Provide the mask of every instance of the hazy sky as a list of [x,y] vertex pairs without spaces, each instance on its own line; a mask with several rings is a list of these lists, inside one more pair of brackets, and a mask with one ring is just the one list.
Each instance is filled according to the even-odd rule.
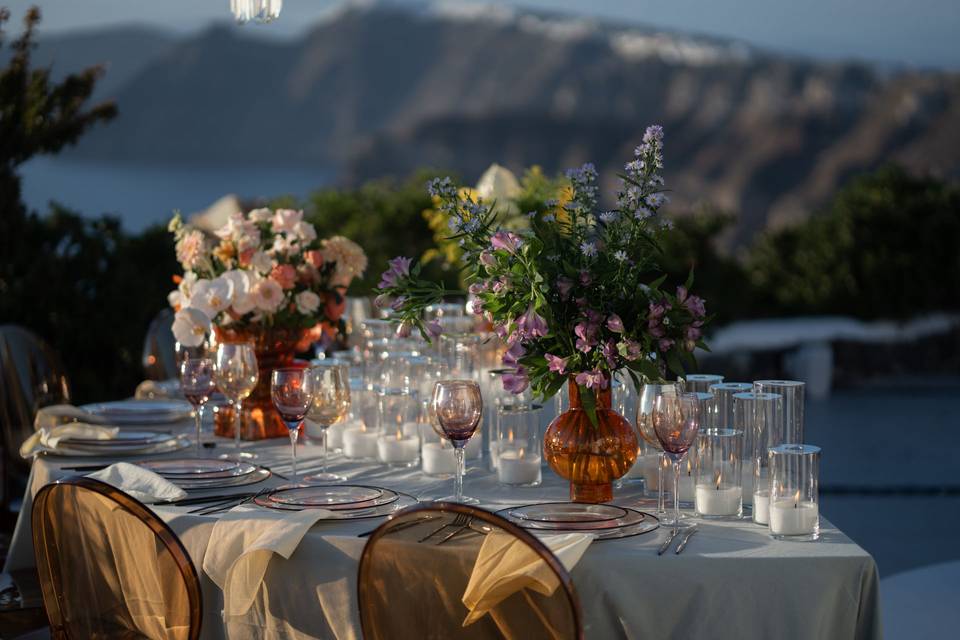
[[[499,3],[552,9],[742,39],[753,44],[820,57],[848,57],[956,69],[960,66],[960,0],[515,0]],[[59,30],[122,23],[137,22],[181,30],[193,30],[215,20],[229,19],[229,0],[0,0],[0,5],[10,7],[17,16],[29,5],[39,4],[45,15],[44,29]],[[285,0],[281,19],[274,24],[244,27],[263,35],[285,35],[302,31],[338,1],[330,0]]]

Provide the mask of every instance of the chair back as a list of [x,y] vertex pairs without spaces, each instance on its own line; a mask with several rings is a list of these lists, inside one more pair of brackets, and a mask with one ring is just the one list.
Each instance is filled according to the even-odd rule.
[[16,454],[22,442],[34,432],[34,418],[38,409],[51,404],[68,403],[70,398],[69,387],[65,371],[57,354],[41,339],[25,328],[14,325],[2,325],[0,329],[0,408],[0,423],[4,455],[8,462],[22,462]]
[[194,640],[199,637],[202,615],[200,583],[196,569],[183,545],[169,527],[144,505],[117,488],[87,477],[72,477],[45,486],[35,495],[32,517],[34,551],[44,603],[54,638],[84,639],[89,638],[143,637],[153,640]]
[[145,337],[142,355],[142,361],[145,375],[147,380],[165,380],[179,377],[176,350],[176,340],[172,331],[172,325],[174,318],[173,309],[167,308],[159,312],[150,323]]
[[[535,537],[497,515],[475,507],[443,502],[411,507],[383,524],[371,536],[361,556],[358,579],[359,608],[363,635],[367,640],[383,640],[407,637],[430,639],[456,638],[465,640],[496,638],[571,640],[583,638],[579,601],[569,575],[557,558]],[[464,626],[469,610],[463,601],[477,603],[477,595],[498,592],[503,596],[486,614]],[[510,588],[511,575],[494,575],[500,568],[524,565],[523,575],[537,574],[541,588]],[[492,588],[477,590],[477,584],[486,584]]]

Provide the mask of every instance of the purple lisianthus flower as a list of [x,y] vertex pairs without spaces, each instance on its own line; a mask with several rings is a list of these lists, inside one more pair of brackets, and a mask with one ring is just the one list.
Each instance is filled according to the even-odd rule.
[[412,260],[411,258],[398,256],[388,262],[389,268],[382,274],[380,283],[378,286],[381,290],[395,286],[399,278],[409,275],[409,270]]
[[599,325],[603,319],[603,314],[595,310],[591,309],[587,309],[584,314],[588,322],[593,325]]
[[624,357],[629,361],[634,361],[639,359],[643,354],[640,344],[635,341],[629,340],[624,343],[624,351],[623,349]]
[[488,267],[496,266],[496,257],[489,251],[482,251],[480,254],[479,259],[482,264]]
[[623,333],[624,327],[622,320],[617,314],[611,314],[607,319],[606,325],[609,330],[616,333]]
[[651,320],[648,324],[648,331],[652,337],[657,338],[661,338],[666,335],[666,331],[663,325]]
[[596,335],[597,331],[597,325],[587,322],[580,322],[574,327],[574,332],[577,337],[576,348],[582,352],[587,353],[592,350],[593,346],[597,343]]
[[483,314],[484,310],[483,305],[483,301],[479,298],[473,298],[470,303],[470,309],[473,314],[478,315]]
[[545,319],[537,313],[532,303],[528,308],[527,312],[517,320],[518,330],[525,336],[536,338],[546,336],[549,330]]
[[690,295],[683,304],[689,310],[692,315],[698,318],[702,318],[706,314],[705,305],[705,301],[701,298],[694,295]]
[[686,300],[688,296],[688,290],[682,286],[678,286],[676,292],[676,296],[678,304],[683,304]]
[[407,296],[398,296],[393,302],[389,307],[395,311],[400,309],[407,300]]
[[575,380],[578,385],[593,389],[605,389],[608,384],[606,377],[599,370],[590,370],[592,371],[582,372],[576,375]]
[[562,358],[546,352],[545,357],[548,362],[548,370],[562,375],[566,373],[566,367],[568,358]]
[[660,338],[658,345],[660,352],[665,352],[669,350],[674,344],[674,340],[667,338]]
[[502,377],[502,382],[504,390],[514,394],[520,394],[529,386],[529,379],[526,370],[522,367],[518,367],[515,373],[505,373]]
[[520,342],[516,342],[505,352],[502,358],[502,364],[509,366],[517,366],[519,358],[523,357],[527,352]]
[[506,279],[501,277],[497,279],[492,288],[492,289],[495,294],[499,294],[510,289],[510,282]]
[[390,296],[387,294],[381,294],[376,297],[374,301],[374,305],[379,308],[385,308],[390,305]]
[[616,358],[618,354],[615,341],[609,340],[603,344],[602,350],[602,354],[608,365],[611,369],[616,369]]
[[574,281],[569,278],[561,276],[557,280],[555,285],[559,293],[562,300],[567,300],[574,285]]
[[403,322],[397,326],[395,333],[397,338],[406,338],[410,336],[412,331],[413,325],[409,322]]
[[651,320],[661,318],[665,313],[667,309],[666,303],[655,303],[651,302],[649,306],[649,316]]
[[589,272],[585,271],[581,271],[579,275],[579,281],[582,286],[587,287],[592,283],[592,278]]
[[434,320],[426,324],[426,331],[429,337],[432,339],[439,337],[443,332],[443,328],[439,321]]
[[474,283],[468,286],[468,290],[470,294],[477,295],[485,291],[486,289],[486,283]]
[[690,326],[685,330],[685,336],[687,340],[696,341],[701,337],[702,333],[700,329],[696,327]]
[[495,233],[491,238],[491,245],[494,250],[502,249],[512,254],[518,250],[522,244],[522,239],[516,234],[508,231],[500,230]]

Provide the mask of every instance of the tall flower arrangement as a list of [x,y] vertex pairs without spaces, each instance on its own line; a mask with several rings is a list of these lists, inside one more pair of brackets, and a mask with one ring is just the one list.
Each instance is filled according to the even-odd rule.
[[[514,374],[502,376],[506,389],[518,394],[530,386],[542,399],[554,395],[571,375],[578,384],[585,409],[593,414],[594,391],[608,387],[612,374],[625,369],[636,383],[661,379],[669,369],[679,374],[695,367],[694,348],[707,348],[700,335],[707,319],[704,301],[691,292],[692,275],[684,285],[668,289],[657,267],[658,240],[673,227],[660,211],[668,201],[663,182],[663,130],[651,125],[625,167],[615,209],[600,209],[597,171],[589,164],[567,172],[567,191],[544,213],[530,212],[530,231],[518,232],[501,228],[491,205],[457,188],[448,178],[433,180],[428,189],[449,217],[451,235],[461,246],[474,312],[485,316],[508,346],[503,363],[516,369]],[[439,328],[423,324],[423,309],[448,294],[438,285],[418,279],[419,267],[406,258],[396,258],[384,274],[378,288],[378,304],[392,306],[401,334],[417,327],[425,335],[434,335]]]
[[168,225],[176,241],[176,255],[184,271],[177,288],[168,295],[168,302],[177,310],[172,328],[177,341],[189,346],[199,346],[211,324],[241,329],[254,325],[295,329],[309,329],[323,321],[336,322],[340,315],[346,290],[352,280],[366,269],[367,259],[362,249],[350,240],[339,236],[319,241],[314,226],[304,220],[302,211],[260,208],[245,214],[236,212],[212,237],[184,222],[178,213]]

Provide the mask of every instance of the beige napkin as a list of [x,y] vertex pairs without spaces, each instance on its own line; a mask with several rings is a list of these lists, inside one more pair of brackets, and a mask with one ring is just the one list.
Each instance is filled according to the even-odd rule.
[[48,429],[64,424],[75,422],[93,422],[91,414],[77,407],[67,404],[58,404],[44,407],[38,410],[34,422],[34,426],[35,430]]
[[147,380],[140,383],[135,390],[134,398],[140,400],[167,399],[181,399],[183,398],[179,385],[179,381],[175,379],[161,381]]
[[251,606],[258,593],[268,566],[274,555],[289,559],[308,530],[318,521],[333,515],[330,511],[322,509],[305,509],[298,512],[282,511],[272,511],[251,505],[241,505],[231,510],[219,518],[212,531],[203,562],[203,569],[224,594],[224,616],[244,615]]
[[[517,537],[502,531],[496,531],[487,535],[481,547],[462,600],[470,612],[463,622],[463,626],[470,625],[511,595],[523,588],[528,588],[548,597],[559,587],[559,581],[554,573],[535,551]],[[568,571],[572,570],[592,541],[594,536],[586,533],[569,533],[537,536],[560,561]]]
[[[21,457],[28,458],[38,451],[45,449],[55,449],[64,438],[80,438],[102,440],[109,440],[115,438],[118,432],[118,428],[99,425],[93,425],[81,422],[72,422],[57,426],[43,427],[36,431],[21,445],[20,452]],[[36,418],[40,419],[39,413]]]
[[141,502],[150,503],[162,500],[176,500],[188,496],[186,491],[161,476],[141,466],[123,462],[119,462],[87,476],[99,480],[120,489]]

